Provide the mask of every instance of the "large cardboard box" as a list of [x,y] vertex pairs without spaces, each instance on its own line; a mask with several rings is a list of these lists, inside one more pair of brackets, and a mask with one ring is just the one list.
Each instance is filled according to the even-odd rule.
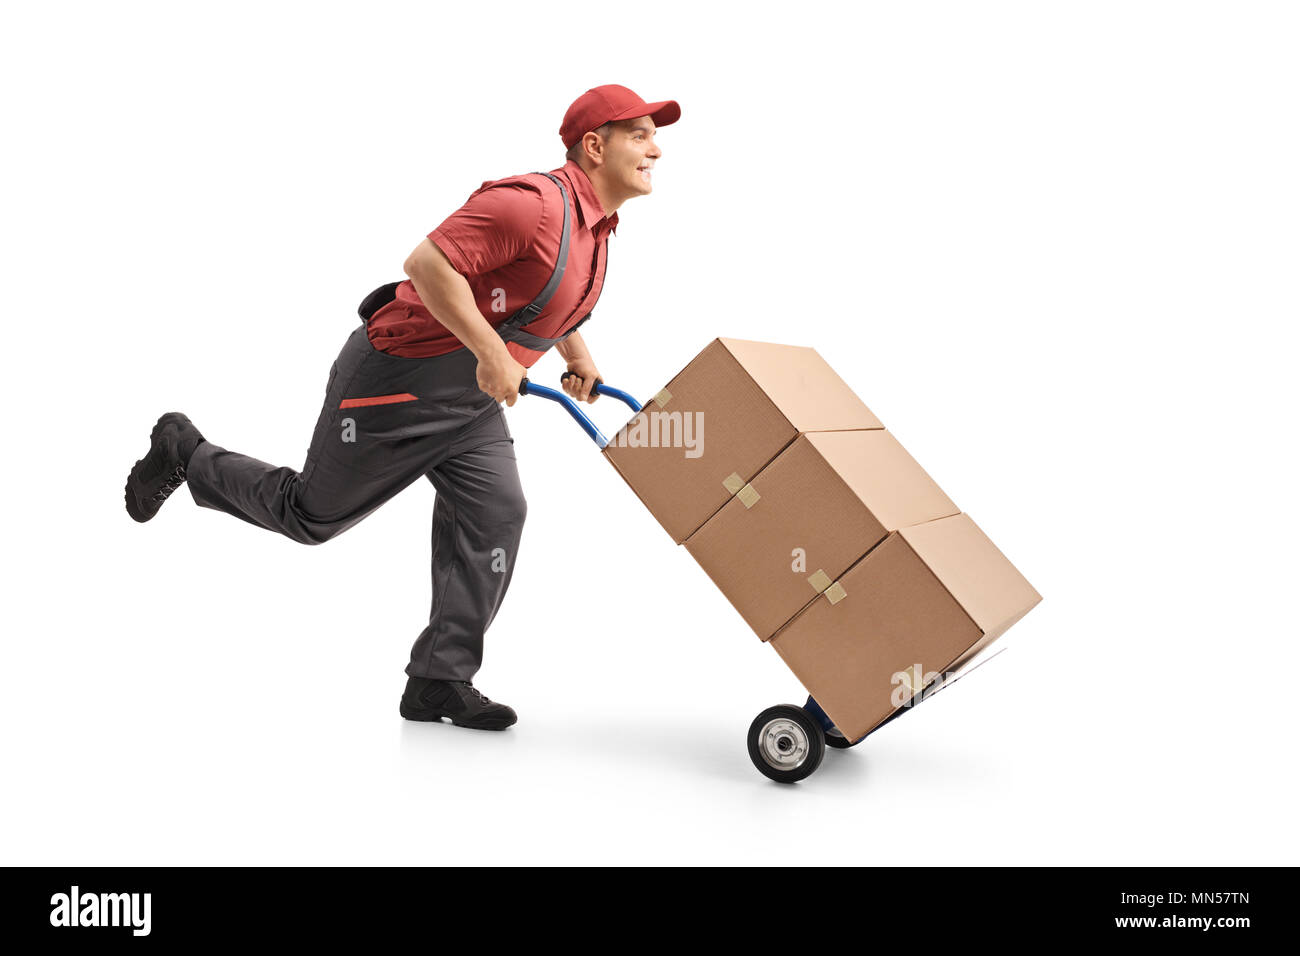
[[887,719],[930,679],[927,675],[954,672],[1035,606],[1042,598],[968,515],[959,514],[895,531],[841,576],[838,581],[779,630],[770,643],[846,737],[858,739]]
[[749,493],[736,495],[689,537],[684,544],[757,635],[765,641],[890,532],[960,511],[891,434],[882,429],[809,433],[799,437],[749,482]]
[[677,544],[684,541],[801,433],[883,428],[879,421],[814,349],[719,337],[704,350],[612,438],[604,453]]

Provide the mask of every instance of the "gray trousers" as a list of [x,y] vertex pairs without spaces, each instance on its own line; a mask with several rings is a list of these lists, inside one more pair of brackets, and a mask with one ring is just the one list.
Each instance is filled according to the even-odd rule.
[[351,527],[423,475],[436,489],[432,534],[432,605],[429,622],[415,642],[406,671],[408,676],[469,681],[482,664],[483,638],[509,587],[527,511],[511,439],[501,407],[476,386],[476,357],[466,349],[430,358],[402,358],[374,350],[362,325],[347,340],[332,368],[323,405],[302,471],[274,466],[205,441],[188,464],[188,485],[196,504],[224,512],[306,544],[320,544]]

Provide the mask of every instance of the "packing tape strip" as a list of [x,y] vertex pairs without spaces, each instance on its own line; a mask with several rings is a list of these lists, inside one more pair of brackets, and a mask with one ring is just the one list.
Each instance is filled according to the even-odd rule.
[[823,592],[831,605],[837,604],[847,596],[846,591],[840,583],[836,582]]
[[672,397],[671,393],[667,388],[663,388],[653,397],[652,401],[660,407],[664,407]]
[[818,569],[815,573],[807,578],[807,581],[818,594],[823,593],[832,584],[832,580],[825,573],[822,569]]
[[729,494],[734,495],[746,484],[743,478],[737,473],[733,472],[721,481]]
[[761,497],[757,491],[751,485],[747,483],[736,493],[736,497],[740,500],[747,510],[753,507],[759,501]]

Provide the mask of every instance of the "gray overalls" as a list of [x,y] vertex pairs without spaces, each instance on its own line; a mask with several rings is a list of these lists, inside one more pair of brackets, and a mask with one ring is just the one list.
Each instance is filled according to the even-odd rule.
[[[408,676],[469,681],[481,666],[484,636],[510,585],[526,513],[511,437],[501,406],[476,385],[477,358],[466,348],[428,358],[398,357],[373,348],[366,327],[376,310],[394,298],[397,282],[372,291],[358,310],[364,323],[353,331],[331,369],[323,404],[302,471],[274,466],[205,441],[188,465],[188,485],[196,504],[233,515],[303,543],[320,544],[351,527],[424,475],[436,489],[432,534],[432,605],[429,622],[413,645]],[[572,333],[590,313],[556,339],[539,338],[522,329],[539,315],[563,278],[569,247],[570,217],[568,193],[556,177],[543,173],[559,186],[565,203],[560,253],[551,278],[535,300],[506,319],[497,329],[503,339],[543,352]]]

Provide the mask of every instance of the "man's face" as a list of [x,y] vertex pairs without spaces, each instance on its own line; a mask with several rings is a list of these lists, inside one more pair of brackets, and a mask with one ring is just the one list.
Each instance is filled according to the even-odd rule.
[[654,144],[655,126],[649,116],[617,122],[606,144],[606,165],[610,177],[628,197],[639,195],[648,195],[652,190],[652,168],[663,152]]

